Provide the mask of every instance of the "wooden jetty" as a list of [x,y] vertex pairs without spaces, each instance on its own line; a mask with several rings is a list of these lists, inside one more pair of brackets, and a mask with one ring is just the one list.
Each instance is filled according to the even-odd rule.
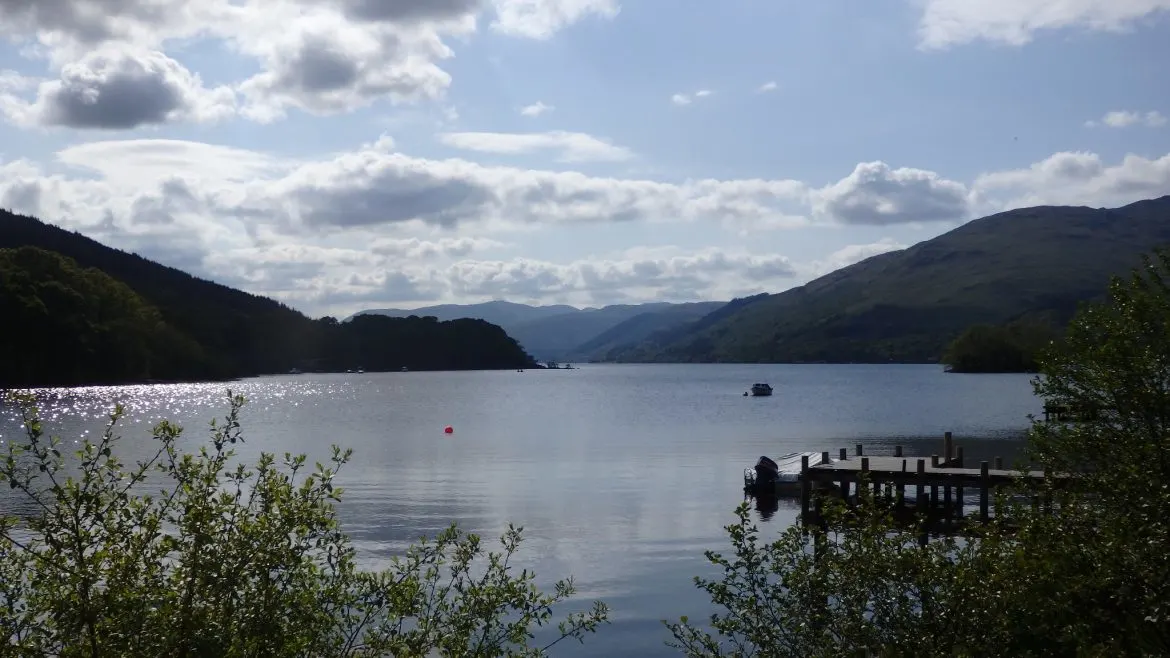
[[[954,445],[952,434],[948,431],[944,436],[943,452],[929,457],[905,457],[901,446],[895,446],[893,455],[865,455],[863,445],[857,443],[853,456],[842,447],[837,460],[831,460],[829,452],[822,452],[819,463],[813,464],[807,455],[802,457],[800,477],[802,518],[807,524],[822,525],[817,498],[819,492],[829,491],[849,502],[857,501],[858,488],[863,481],[873,488],[875,498],[887,500],[892,506],[896,520],[921,524],[924,542],[927,534],[948,533],[963,533],[975,525],[986,524],[992,517],[994,492],[997,488],[1026,481],[1038,482],[1046,478],[1042,471],[1005,470],[1002,458],[996,457],[993,462],[981,461],[976,468],[965,464],[963,447]],[[977,498],[975,513],[965,514],[965,505],[968,493]]]

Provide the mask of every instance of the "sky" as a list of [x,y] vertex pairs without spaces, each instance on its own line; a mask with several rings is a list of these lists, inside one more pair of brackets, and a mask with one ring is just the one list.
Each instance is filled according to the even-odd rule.
[[361,309],[491,301],[587,306],[650,301],[720,300],[787,289],[867,257],[929,239],[972,219],[1012,208],[1048,203],[1113,207],[1170,193],[1170,0],[367,0],[0,0],[0,205],[218,282],[280,300],[310,315],[344,317]]

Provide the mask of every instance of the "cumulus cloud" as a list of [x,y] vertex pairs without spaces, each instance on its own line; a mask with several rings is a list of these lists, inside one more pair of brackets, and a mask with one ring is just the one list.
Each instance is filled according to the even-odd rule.
[[1050,204],[1104,206],[1123,205],[1137,200],[1170,194],[1170,154],[1154,160],[1135,155],[1127,155],[1120,163],[1109,166],[1097,154],[1085,152],[1060,152],[1027,168],[990,173],[978,177],[973,186],[980,195],[996,199],[995,206],[1014,207]]
[[270,39],[254,39],[240,42],[240,48],[262,60],[265,70],[240,84],[240,91],[248,99],[245,115],[263,122],[282,117],[290,107],[320,115],[341,113],[364,106],[382,98],[401,103],[441,98],[452,78],[436,63],[453,55],[436,31],[430,29],[406,30],[391,24],[350,22],[334,12],[310,11],[282,26],[281,32]]
[[919,26],[920,46],[929,49],[939,49],[981,40],[1018,46],[1030,42],[1037,31],[1067,28],[1116,31],[1128,28],[1144,17],[1170,9],[1170,0],[1079,0],[1072,2],[1065,0],[984,0],[978,3],[967,0],[925,0],[923,13]]
[[415,260],[429,260],[442,257],[464,257],[474,252],[508,248],[507,243],[487,238],[465,237],[448,237],[435,240],[428,240],[416,238],[385,238],[374,241],[370,247],[370,251],[379,255],[395,258],[405,258]]
[[535,117],[553,111],[555,107],[544,103],[538,100],[537,102],[523,107],[519,112],[524,116]]
[[1096,127],[1101,125],[1113,128],[1123,128],[1136,125],[1151,127],[1159,127],[1167,124],[1167,118],[1158,111],[1139,112],[1135,111],[1112,111],[1107,113],[1099,120],[1090,120],[1086,122],[1086,127]]
[[[126,41],[149,41],[151,32],[163,32],[170,28],[180,29],[184,24],[190,27],[207,21],[221,2],[214,0],[204,3],[184,3],[166,0],[0,0],[0,32],[21,40],[33,34],[45,46],[66,48],[79,53],[78,47],[86,47],[117,40]],[[184,7],[185,4],[198,4],[202,7]]]
[[[246,100],[244,116],[261,121],[273,121],[293,108],[319,115],[343,113],[384,99],[394,103],[410,103],[441,98],[450,84],[450,76],[441,66],[452,53],[446,41],[473,33],[482,12],[494,12],[496,29],[517,37],[543,39],[588,16],[612,17],[619,11],[615,0],[430,0],[325,0],[207,0],[199,3],[176,0],[0,0],[0,38],[9,37],[31,51],[47,56],[54,70],[72,66],[74,72],[92,57],[93,50],[117,44],[147,51],[163,51],[173,40],[211,39],[257,61],[262,71],[238,83],[238,90]],[[156,62],[150,74],[159,81],[149,96],[140,97],[141,105],[158,113],[174,101],[182,73],[176,70],[164,71],[171,64]],[[151,90],[139,79],[131,88],[143,94]],[[111,81],[87,79],[87,90]],[[11,105],[10,99],[0,94],[0,110]]]
[[115,130],[187,120],[212,121],[231,115],[235,110],[235,95],[229,88],[206,89],[199,78],[176,61],[158,51],[140,51],[126,47],[108,46],[91,52],[81,60],[63,67],[57,80],[43,82],[39,85],[35,100],[28,103],[10,99],[3,108],[8,117],[20,124]]
[[953,221],[1021,205],[1064,203],[1113,206],[1170,193],[1170,155],[1154,160],[1131,155],[1111,164],[1092,153],[1060,153],[1023,169],[987,173],[964,185],[928,171],[864,162],[839,181],[820,187],[793,180],[695,180],[672,183],[648,180],[592,177],[580,173],[483,166],[462,160],[430,160],[403,155],[387,137],[355,150],[313,160],[292,161],[230,147],[169,140],[127,140],[87,143],[58,152],[56,174],[28,161],[0,162],[0,205],[41,216],[104,241],[261,294],[271,294],[313,312],[352,312],[359,302],[451,301],[507,296],[588,303],[619,300],[725,298],[751,290],[778,289],[792,279],[902,246],[891,240],[845,247],[818,263],[792,263],[785,255],[723,250],[639,250],[559,262],[512,257],[497,232],[514,226],[540,228],[620,222],[717,222],[733,227],[781,227],[813,224],[888,225],[898,222]]
[[481,152],[515,155],[544,151],[556,152],[556,159],[563,162],[614,161],[628,160],[634,157],[633,152],[626,148],[614,145],[605,140],[581,133],[558,131],[539,133],[508,133],[474,132],[444,133],[437,136],[442,143],[457,148]]
[[496,19],[491,23],[492,28],[502,33],[536,39],[547,39],[561,29],[587,17],[595,17],[609,19],[616,17],[619,12],[618,0],[491,0],[496,13]]
[[850,175],[812,193],[813,207],[817,213],[844,224],[867,225],[884,225],[913,222],[956,221],[967,218],[971,210],[968,190],[964,184],[946,179],[934,172],[908,168],[894,169],[884,162],[859,163]]

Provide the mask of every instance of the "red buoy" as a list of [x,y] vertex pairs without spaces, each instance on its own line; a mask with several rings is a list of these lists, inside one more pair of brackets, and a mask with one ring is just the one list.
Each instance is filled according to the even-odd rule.
[[444,433],[446,434],[452,434],[453,432],[453,427],[449,425],[444,427]]

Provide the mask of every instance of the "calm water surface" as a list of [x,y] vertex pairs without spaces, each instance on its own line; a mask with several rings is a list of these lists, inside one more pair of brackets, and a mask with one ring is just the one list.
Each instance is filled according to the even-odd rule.
[[[863,442],[875,449],[901,443],[910,455],[938,452],[943,431],[952,431],[972,460],[1014,454],[1031,415],[1042,411],[1025,375],[947,375],[936,366],[874,365],[591,365],[568,371],[355,374],[266,377],[225,384],[92,388],[58,392],[43,410],[51,432],[68,440],[99,433],[104,416],[116,401],[126,403],[130,417],[123,427],[125,450],[145,450],[149,426],[163,417],[181,422],[192,445],[203,439],[207,421],[226,412],[226,387],[249,397],[242,421],[247,442],[240,453],[300,451],[324,462],[331,443],[354,449],[354,458],[339,478],[347,493],[339,512],[367,564],[376,567],[422,534],[432,534],[454,521],[465,529],[496,537],[510,521],[525,527],[523,566],[536,569],[542,584],[573,574],[583,600],[600,597],[611,605],[613,623],[583,645],[565,645],[558,655],[654,656],[675,654],[662,643],[669,636],[659,621],[685,614],[704,619],[710,608],[691,577],[710,574],[702,551],[726,546],[724,530],[742,496],[742,472],[762,454],[831,450]],[[773,514],[761,514],[765,534],[778,532],[793,520],[796,505],[785,503]],[[0,408],[0,439],[10,440],[18,430],[11,408]],[[772,398],[741,397],[757,381],[769,381],[776,390]]]

